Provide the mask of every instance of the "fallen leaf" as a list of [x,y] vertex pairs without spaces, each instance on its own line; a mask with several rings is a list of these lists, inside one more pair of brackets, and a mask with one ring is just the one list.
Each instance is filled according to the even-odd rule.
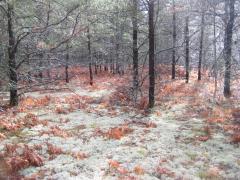
[[143,175],[145,173],[144,169],[140,166],[136,166],[134,169],[134,173],[138,175]]
[[4,134],[0,133],[0,139],[5,139],[6,137]]
[[120,163],[114,160],[109,160],[109,164],[110,168],[112,168],[116,169],[120,167]]
[[64,151],[60,148],[53,145],[49,143],[47,143],[48,151],[49,154],[51,155],[62,154],[63,152]]
[[117,168],[117,170],[120,174],[125,175],[129,173],[128,170],[122,167],[118,167],[120,168]]
[[205,142],[209,140],[209,136],[200,136],[196,138],[198,139],[197,140]]
[[72,153],[72,156],[78,160],[81,160],[89,157],[86,153],[80,152],[76,152],[78,153]]
[[212,167],[208,169],[207,172],[207,176],[211,178],[216,178],[220,176],[220,169],[217,167]]

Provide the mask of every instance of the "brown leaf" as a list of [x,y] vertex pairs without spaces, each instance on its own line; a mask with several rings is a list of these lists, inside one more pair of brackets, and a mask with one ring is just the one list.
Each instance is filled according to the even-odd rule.
[[63,153],[62,149],[53,145],[49,143],[47,143],[48,151],[49,154],[51,155],[62,154]]
[[31,149],[27,146],[25,146],[24,153],[24,158],[28,160],[29,164],[33,166],[38,166],[36,167],[41,166],[43,165],[43,158],[39,155],[36,153]]
[[159,175],[164,174],[168,176],[173,177],[175,176],[175,173],[166,168],[158,167],[156,171],[157,174]]
[[208,169],[207,172],[207,176],[210,178],[216,178],[220,176],[220,169],[217,167],[212,167]]
[[205,142],[209,140],[211,138],[208,136],[200,136],[196,138],[198,139],[197,140]]
[[120,167],[120,163],[117,161],[113,160],[109,160],[109,164],[110,168],[112,168],[116,169]]
[[119,140],[120,139],[125,135],[131,133],[133,130],[127,126],[123,126],[121,127],[111,128],[106,134],[108,138],[115,139]]
[[5,139],[6,137],[4,134],[0,133],[0,139]]
[[134,173],[138,175],[143,175],[145,173],[144,169],[140,166],[136,166],[134,169]]
[[8,159],[6,162],[8,166],[11,170],[13,172],[15,172],[21,169],[25,168],[29,166],[29,161],[21,157],[20,157],[16,156],[18,157],[13,157]]
[[72,153],[71,155],[78,160],[81,160],[89,157],[86,153],[80,152],[76,152],[78,153]]
[[120,168],[117,168],[117,170],[120,174],[125,175],[129,173],[128,170],[122,167],[118,167]]

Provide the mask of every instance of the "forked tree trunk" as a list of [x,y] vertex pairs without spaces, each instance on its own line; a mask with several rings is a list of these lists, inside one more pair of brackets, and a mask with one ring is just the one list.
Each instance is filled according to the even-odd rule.
[[149,108],[153,108],[155,103],[155,45],[154,28],[154,1],[156,0],[149,0],[149,12],[148,10],[149,16]]

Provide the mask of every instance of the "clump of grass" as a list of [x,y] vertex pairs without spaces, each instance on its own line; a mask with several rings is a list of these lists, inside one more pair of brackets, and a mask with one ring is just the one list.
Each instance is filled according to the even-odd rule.
[[222,180],[223,178],[221,177],[219,169],[216,167],[212,167],[204,170],[202,170],[198,172],[198,176],[200,179],[209,180]]
[[137,153],[143,156],[146,156],[147,152],[145,149],[140,149],[136,152],[139,152]]
[[93,129],[97,128],[97,124],[95,123],[93,123],[89,126]]
[[195,153],[191,152],[187,152],[186,155],[193,161],[195,161],[198,155]]

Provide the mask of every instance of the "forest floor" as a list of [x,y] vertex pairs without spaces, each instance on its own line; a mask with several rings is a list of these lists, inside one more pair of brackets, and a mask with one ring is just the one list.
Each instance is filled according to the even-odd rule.
[[109,77],[103,75],[96,79],[93,87],[87,85],[87,79],[74,79],[67,85],[63,84],[48,86],[48,90],[40,90],[36,92],[27,93],[22,99],[19,107],[5,111],[0,114],[0,150],[1,154],[0,175],[3,180],[7,177],[22,177],[26,179],[79,179],[83,180],[118,179],[129,180],[133,179],[140,180],[169,179],[183,180],[212,179],[240,179],[240,149],[237,143],[240,139],[238,134],[240,128],[239,124],[234,123],[233,112],[239,108],[236,99],[214,101],[210,98],[209,91],[204,90],[211,89],[206,82],[198,82],[192,81],[187,85],[183,80],[171,81],[161,85],[161,89],[156,94],[156,107],[150,112],[146,111],[146,98],[142,98],[136,109],[130,102],[123,87],[126,82],[126,77],[113,76]]

